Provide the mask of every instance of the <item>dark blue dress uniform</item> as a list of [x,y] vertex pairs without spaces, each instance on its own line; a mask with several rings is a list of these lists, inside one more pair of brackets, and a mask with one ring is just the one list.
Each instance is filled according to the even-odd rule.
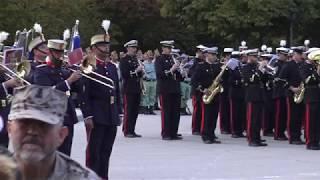
[[264,99],[263,116],[262,121],[263,119],[263,126],[262,124],[263,130],[263,135],[266,136],[272,136],[273,138],[273,132],[275,120],[275,115],[274,117],[275,112],[274,103],[272,96],[273,90],[273,75],[269,74],[266,74],[266,81],[264,84],[264,88],[265,94]]
[[6,81],[5,76],[6,75],[2,72],[0,72],[0,111],[0,115],[2,120],[4,124],[4,126],[2,130],[0,130],[0,146],[8,147],[9,140],[8,136],[7,127],[8,116],[10,109],[10,105],[8,97],[8,93],[12,93],[12,88],[10,88],[6,89],[2,83]]
[[283,67],[286,62],[284,61],[278,60],[275,66],[277,69],[277,71],[274,77],[273,84],[273,89],[272,96],[274,100],[274,118],[275,122],[274,131],[274,139],[277,140],[287,140],[287,138],[285,135],[287,116],[286,94],[287,89],[286,88],[287,84],[286,80],[282,79],[279,78],[280,72],[282,71]]
[[[294,93],[290,90],[288,90],[286,94],[287,100],[287,130],[289,138],[289,143],[292,144],[302,144],[301,139],[301,130],[303,118],[304,110],[304,106],[302,102],[298,104],[294,102],[294,97],[293,99]],[[302,63],[298,63],[293,60],[288,62],[284,65],[284,66],[279,75],[279,78],[282,79],[286,80],[286,86],[288,87],[292,86],[293,87],[299,87],[302,81],[301,73],[301,67]]]
[[124,109],[123,132],[125,136],[130,135],[136,135],[135,130],[136,122],[138,117],[140,101],[141,99],[141,93],[142,91],[140,82],[143,75],[142,71],[137,73],[135,71],[138,66],[139,66],[139,62],[135,56],[126,55],[125,57],[120,60],[120,64],[119,64],[122,80],[122,85],[123,99]]
[[[214,133],[216,126],[219,109],[219,106],[220,94],[216,94],[218,95],[213,99],[213,101],[208,104],[206,104],[202,101],[202,97],[201,100],[202,111],[201,132],[202,140],[206,143],[211,143],[215,142],[216,137]],[[208,88],[213,82],[216,77],[220,72],[221,68],[221,64],[220,63],[216,63],[210,64],[208,62],[204,62],[204,63],[198,65],[191,79],[191,83],[195,88],[196,86],[199,91],[203,91],[203,90]]]
[[319,109],[320,105],[320,78],[317,72],[317,68],[314,64],[304,63],[301,68],[301,72],[302,78],[305,88],[304,100],[305,108],[305,122],[306,120],[305,130],[306,144],[308,149],[312,149],[319,150],[320,148],[319,144],[320,138],[320,113]]
[[[203,93],[199,91],[198,87],[195,87],[192,83],[191,86],[191,92],[193,109],[192,118],[192,132],[195,136],[196,135],[200,134],[201,127],[202,113],[202,107],[201,105]],[[196,58],[193,65],[192,66],[189,71],[189,77],[192,77],[196,70],[196,68],[199,64],[203,64],[204,62],[204,60],[197,58]]]
[[31,67],[30,71],[28,75],[25,79],[32,84],[33,84],[34,77],[35,71],[37,67],[42,65],[45,63],[36,62],[38,61],[31,60]]
[[[112,89],[92,80],[86,79],[85,84],[84,93],[81,105],[81,108],[84,118],[92,117],[93,122],[94,126],[89,135],[89,142],[88,142],[86,162],[87,166],[94,171],[101,177],[107,179],[108,177],[108,173],[109,161],[116,135],[117,131],[117,126],[120,126],[120,121],[117,104],[118,99],[116,99],[116,89]],[[95,72],[99,74],[112,79],[115,84],[119,83],[119,80],[116,67],[113,63],[109,62],[105,63],[98,60],[97,61]],[[110,84],[110,82],[93,74],[90,76],[103,82]]]
[[230,124],[231,129],[232,137],[238,138],[239,137],[244,137],[244,135],[243,135],[246,117],[246,115],[245,111],[246,111],[244,99],[244,83],[242,70],[243,66],[241,62],[239,61],[238,60],[238,65],[233,69],[229,69],[228,83],[229,85],[229,95],[230,101],[229,99],[230,107],[230,118],[231,126]]
[[221,83],[223,88],[223,92],[220,93],[220,97],[219,114],[219,119],[220,129],[222,134],[231,134],[230,114],[230,110],[229,93],[229,84],[227,79],[229,74],[230,73],[226,72],[224,78],[224,79]]
[[[33,79],[33,83],[38,85],[47,86],[52,86],[59,90],[60,90],[67,93],[71,91],[81,93],[82,89],[81,83],[75,83],[70,86],[70,88],[66,81],[66,80],[71,74],[72,73],[68,70],[63,68],[55,68],[55,67],[51,65],[44,64],[40,66],[38,66],[35,70]],[[75,109],[75,105],[71,99],[69,96],[67,112],[64,120],[64,124],[67,128],[68,126],[69,133],[68,135],[61,146],[60,146],[58,150],[63,153],[70,156],[71,152],[72,143],[73,137],[74,123],[75,125],[78,121],[78,120]]]
[[259,69],[258,71],[258,67],[256,63],[247,63],[243,68],[243,74],[245,89],[246,114],[247,120],[247,136],[249,144],[250,145],[254,146],[267,145],[261,143],[261,139],[260,134],[262,121],[264,97],[264,88],[265,76]]
[[161,110],[162,129],[161,134],[163,139],[167,140],[178,139],[178,135],[177,135],[180,119],[180,106],[181,100],[180,81],[183,79],[179,71],[172,72],[171,74],[170,69],[175,63],[171,55],[163,54],[156,58],[155,65],[157,81],[157,91],[159,95]]

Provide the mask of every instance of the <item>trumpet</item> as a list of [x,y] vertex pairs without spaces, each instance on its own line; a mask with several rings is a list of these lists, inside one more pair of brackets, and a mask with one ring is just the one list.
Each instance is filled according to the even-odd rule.
[[273,76],[276,75],[277,71],[277,67],[274,67],[269,64],[270,63],[266,64],[265,64],[261,62],[259,62],[259,68],[261,71],[265,71],[264,72]]
[[[115,88],[114,83],[114,81],[110,78],[104,76],[95,72],[94,73],[94,69],[93,65],[90,64],[89,59],[88,57],[82,61],[81,65],[74,64],[72,65],[78,68],[82,71],[81,75],[88,79],[89,79],[103,85],[112,89],[114,89]],[[99,77],[104,79],[110,82],[110,84],[109,84],[97,79],[90,76],[87,74],[92,74]],[[64,62],[69,63],[68,58],[65,56]],[[71,70],[69,71],[76,72],[76,70],[69,68],[67,69]]]

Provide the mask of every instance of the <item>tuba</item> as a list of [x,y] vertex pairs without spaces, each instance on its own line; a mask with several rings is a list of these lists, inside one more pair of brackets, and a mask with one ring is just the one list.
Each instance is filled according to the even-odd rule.
[[220,72],[214,80],[213,82],[208,89],[209,93],[208,95],[203,95],[202,99],[205,104],[209,104],[216,96],[217,94],[223,92],[223,88],[220,82],[222,78],[222,76],[227,68],[227,65],[223,65]]

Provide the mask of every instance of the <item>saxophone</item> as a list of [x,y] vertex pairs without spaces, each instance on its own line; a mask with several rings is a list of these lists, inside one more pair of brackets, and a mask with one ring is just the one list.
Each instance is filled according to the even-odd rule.
[[[294,97],[294,102],[298,104],[299,104],[303,101],[305,92],[305,87],[304,82],[301,82],[298,88],[299,88],[299,91],[295,93],[294,92],[294,96],[293,99]],[[311,77],[312,76],[307,76],[309,77],[305,80],[306,84],[310,81]]]
[[221,71],[220,72],[214,80],[212,84],[209,86],[208,90],[209,94],[207,94],[203,95],[202,99],[205,104],[209,104],[214,98],[217,94],[223,92],[223,88],[221,84],[220,83],[222,76],[224,73],[227,67],[227,65],[225,65],[221,67]]

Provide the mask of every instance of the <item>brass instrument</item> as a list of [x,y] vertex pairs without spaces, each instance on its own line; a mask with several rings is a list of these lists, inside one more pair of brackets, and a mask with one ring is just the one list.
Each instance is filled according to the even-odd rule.
[[[298,92],[294,93],[294,102],[298,104],[299,104],[303,101],[305,92],[305,87],[304,82],[301,82],[298,88],[299,88]],[[306,83],[307,84],[310,80],[312,76],[308,76],[305,81]]]
[[222,76],[224,73],[227,67],[227,65],[223,65],[220,72],[214,80],[213,82],[208,89],[209,93],[207,96],[207,94],[203,95],[202,99],[205,104],[209,104],[216,96],[217,94],[223,92],[223,88],[220,82],[222,78]]
[[311,60],[316,61],[320,61],[320,49],[318,50],[312,51],[312,52],[308,54],[308,59]]
[[0,64],[1,68],[10,73],[5,73],[6,76],[10,78],[16,78],[18,79],[27,85],[31,85],[31,83],[24,79],[29,75],[29,74],[31,70],[31,65],[29,61],[25,60],[26,61],[22,61],[19,63],[15,64],[15,66],[14,70],[11,69],[5,65],[1,63]]
[[[294,94],[294,102],[298,104],[302,102],[304,97],[305,91],[305,87],[304,82],[301,82],[298,88],[299,88],[299,91],[295,93]],[[315,63],[319,64],[320,58],[320,50],[316,50],[309,53],[308,58],[309,60],[316,61]],[[308,76],[308,77],[305,81],[307,84],[310,81],[311,77],[312,76]]]
[[[81,65],[73,64],[73,66],[80,68],[81,72],[82,72],[81,75],[86,78],[91,80],[108,87],[112,89],[114,89],[115,88],[113,80],[109,78],[97,73],[93,71],[94,69],[93,65],[89,62],[89,58],[87,57],[82,61]],[[87,74],[92,74],[102,78],[110,82],[111,84],[111,85],[90,76]],[[78,71],[70,68],[69,68],[67,68],[71,71],[74,72]],[[65,59],[63,61],[68,63],[68,61],[69,60]],[[95,60],[94,58],[91,60]]]

